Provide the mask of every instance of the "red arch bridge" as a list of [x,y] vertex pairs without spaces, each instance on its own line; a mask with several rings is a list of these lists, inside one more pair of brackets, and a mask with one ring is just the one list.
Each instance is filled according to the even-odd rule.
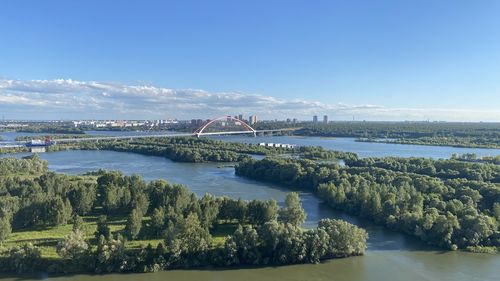
[[[254,136],[296,130],[300,128],[288,128],[269,130],[256,130],[244,121],[228,115],[227,116],[223,116],[213,119],[211,119],[202,125],[192,133],[149,134],[131,135],[110,136],[79,138],[57,139],[50,139],[50,137],[46,137],[44,141],[40,140],[35,140],[27,142],[18,141],[12,142],[0,142],[0,147],[16,147],[27,146],[33,148],[41,149],[57,143],[66,143],[86,141],[90,141],[128,139],[151,138],[168,137],[180,137],[191,136],[198,137],[216,135],[250,134]],[[230,121],[234,122],[235,126],[239,126],[243,128],[243,130],[237,131],[204,131],[212,125],[218,122],[223,122],[225,121]]]
[[[199,137],[205,135],[210,135],[233,134],[252,134],[256,137],[257,131],[244,121],[232,116],[222,116],[217,118],[209,120],[209,121],[204,124],[196,130],[193,133],[194,136]],[[224,122],[225,121],[234,121],[234,125],[238,125],[244,129],[243,131],[239,131],[209,132],[204,132],[208,127],[220,121]]]

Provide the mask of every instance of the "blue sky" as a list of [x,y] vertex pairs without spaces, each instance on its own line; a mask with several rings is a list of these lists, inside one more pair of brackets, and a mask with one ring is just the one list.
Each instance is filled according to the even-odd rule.
[[500,121],[500,1],[292,1],[90,1],[21,1],[3,1],[0,5],[0,112],[8,118],[66,119],[71,118],[177,118],[208,117],[219,114],[256,114],[265,118],[293,118],[310,119],[313,114],[328,114],[334,119],[401,120],[421,120]]

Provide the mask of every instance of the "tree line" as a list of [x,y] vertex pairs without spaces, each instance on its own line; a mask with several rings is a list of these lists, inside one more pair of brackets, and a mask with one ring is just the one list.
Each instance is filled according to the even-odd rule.
[[225,142],[208,138],[180,137],[172,137],[168,138],[146,138],[138,140],[126,140],[104,141],[94,142],[90,141],[73,144],[61,144],[50,148],[52,151],[57,150],[66,149],[109,150],[123,152],[130,152],[148,155],[165,157],[171,160],[181,162],[191,162],[195,163],[202,162],[237,162],[249,157],[249,154],[262,155],[287,153],[291,153],[292,149],[284,148],[267,147],[251,144]]
[[173,161],[197,163],[202,162],[239,162],[253,155],[290,155],[308,159],[321,160],[354,160],[358,158],[356,154],[351,152],[347,152],[327,150],[319,146],[301,146],[293,148],[275,147],[268,147],[255,144],[250,144],[231,142],[225,142],[208,138],[180,137],[173,137],[169,138],[148,138],[137,140],[118,140],[93,142],[91,141],[81,142],[74,144],[63,144],[50,147],[51,152],[63,149],[106,150],[137,153],[145,155],[158,156],[165,157]]
[[415,145],[443,146],[459,147],[472,148],[500,148],[500,136],[494,135],[487,135],[485,136],[467,136],[463,137],[457,136],[446,136],[424,137],[409,137],[393,139],[364,138],[357,139],[357,141],[367,142],[390,143],[396,144]]
[[32,122],[27,124],[27,127],[23,127],[16,131],[20,132],[31,133],[37,133],[60,134],[85,134],[85,131],[80,128],[76,128],[73,124],[67,122],[58,124],[52,123],[54,124],[49,124],[45,122]]
[[299,122],[298,123],[282,122],[260,122],[256,124],[256,129],[273,129],[293,127],[297,127],[298,130],[293,131],[293,135],[308,136],[335,137],[350,137],[357,138],[362,141],[377,142],[386,142],[406,144],[435,145],[440,145],[462,147],[500,148],[500,123],[472,123],[450,122],[384,122],[334,121],[327,123]]
[[358,157],[357,153],[340,151],[331,150],[327,150],[320,146],[301,146],[294,148],[293,153],[297,155],[301,158],[313,160],[342,160],[347,161],[345,160],[353,161],[359,158]]
[[301,128],[293,134],[304,135],[334,137],[399,138],[441,137],[464,137],[473,136],[482,137],[500,136],[500,123],[476,123],[454,122],[389,122],[347,121],[333,121],[328,123],[301,122],[297,123],[279,122],[260,122],[256,124],[256,129],[274,129],[292,127],[296,127]]
[[461,178],[443,180],[439,178],[408,172],[404,172],[369,166],[343,167],[336,164],[323,164],[305,160],[274,158],[266,158],[259,161],[251,159],[241,162],[236,168],[236,173],[241,176],[297,187],[312,191],[332,207],[341,210],[370,219],[389,228],[415,236],[428,243],[449,249],[468,249],[474,251],[493,251],[500,246],[500,233],[499,229],[500,213],[500,188],[499,184]]
[[452,179],[465,178],[463,179],[485,182],[500,183],[500,166],[493,164],[458,161],[454,158],[450,159],[443,159],[437,160],[422,158],[410,157],[412,158],[392,157],[377,158],[373,157],[356,159],[345,159],[346,165],[358,167],[377,167],[390,170],[408,173],[414,173],[426,175],[443,179]]

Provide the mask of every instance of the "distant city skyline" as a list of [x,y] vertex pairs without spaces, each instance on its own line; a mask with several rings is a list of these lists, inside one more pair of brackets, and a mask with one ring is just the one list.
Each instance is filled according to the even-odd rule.
[[371,1],[263,1],[126,1],[119,5],[113,1],[28,1],[5,1],[0,12],[0,113],[11,119],[164,119],[175,118],[186,119],[233,114],[258,115],[259,119],[292,118],[310,121],[313,115],[328,115],[329,121],[342,120],[412,121],[500,121],[500,2],[491,0],[477,1],[397,1],[393,0]]

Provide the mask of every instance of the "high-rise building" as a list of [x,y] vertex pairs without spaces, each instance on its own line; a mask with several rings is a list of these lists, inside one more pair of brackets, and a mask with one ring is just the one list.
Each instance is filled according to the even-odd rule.
[[192,119],[191,121],[191,125],[198,126],[200,126],[204,123],[202,119]]
[[257,116],[255,115],[251,115],[249,118],[249,124],[252,125],[256,123],[257,123]]
[[316,123],[318,122],[318,117],[319,116],[315,115],[313,117],[313,122]]
[[238,115],[238,119],[243,121],[243,116],[244,115],[240,114]]
[[323,117],[323,123],[328,123],[328,117],[329,116],[325,115]]

